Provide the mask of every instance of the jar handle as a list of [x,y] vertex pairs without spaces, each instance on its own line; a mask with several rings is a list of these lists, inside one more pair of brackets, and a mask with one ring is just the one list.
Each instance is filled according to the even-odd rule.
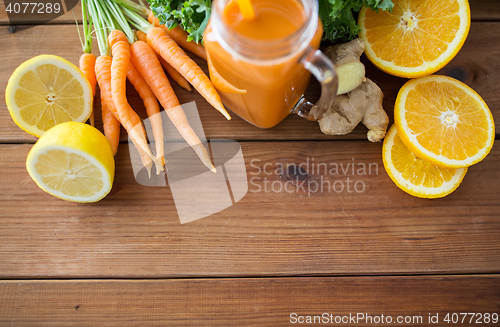
[[320,83],[322,90],[320,98],[316,105],[306,100],[303,95],[291,110],[291,113],[297,114],[303,118],[314,121],[321,119],[328,109],[332,106],[337,93],[338,83],[338,78],[333,64],[330,59],[319,50],[308,47],[303,55],[301,56],[300,61],[306,69],[310,71]]

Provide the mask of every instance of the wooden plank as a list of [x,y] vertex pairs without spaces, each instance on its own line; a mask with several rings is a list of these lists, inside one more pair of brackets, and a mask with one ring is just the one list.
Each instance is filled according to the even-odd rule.
[[500,20],[500,2],[495,0],[473,0],[469,1],[472,19],[474,21],[496,21]]
[[[473,21],[496,21],[500,20],[500,3],[495,0],[474,0],[470,1],[471,17]],[[74,17],[72,12],[67,12],[63,15],[52,21],[48,24],[73,24],[75,21],[75,16],[80,23],[82,15],[81,10],[81,6],[79,3],[74,9],[75,13]],[[4,2],[0,2],[0,25],[5,25],[9,24],[9,20],[5,8]],[[34,21],[28,20],[23,24],[32,24]]]
[[[45,193],[36,186],[25,170],[25,159],[31,145],[0,145],[0,209],[0,278],[101,278],[150,278],[208,276],[230,277],[239,276],[341,275],[469,273],[500,273],[500,197],[498,192],[500,149],[497,145],[485,160],[470,168],[462,184],[455,192],[443,199],[431,200],[415,198],[398,189],[385,173],[381,159],[381,144],[356,141],[346,142],[241,142],[248,179],[248,193],[236,204],[214,215],[186,224],[180,224],[170,187],[150,187],[139,185],[134,179],[127,147],[121,145],[116,158],[117,168],[113,191],[103,200],[94,204],[79,204],[62,201]],[[308,175],[294,175],[293,167],[300,166]],[[193,198],[193,206],[200,200]]]
[[[337,325],[416,326],[449,326],[457,318],[460,326],[467,326],[478,321],[490,321],[486,326],[495,326],[490,317],[498,318],[498,309],[500,305],[500,276],[406,277],[307,278],[158,280],[110,280],[0,281],[0,325],[5,326],[127,326],[288,326],[293,323],[304,323],[318,315],[316,323]],[[471,314],[466,318],[459,313],[479,313],[470,324]],[[445,321],[447,314],[451,323]]]
[[[440,73],[449,75],[461,79],[472,87],[483,97],[490,107],[496,121],[496,127],[500,131],[500,95],[495,88],[500,82],[500,68],[497,59],[500,55],[500,48],[490,46],[490,44],[500,44],[500,23],[473,23],[469,37],[460,53]],[[226,138],[238,140],[299,140],[366,139],[366,128],[359,125],[352,134],[337,137],[325,135],[320,131],[317,123],[306,121],[295,116],[289,117],[272,129],[260,129],[250,125],[233,114],[233,119],[228,121],[208,104],[196,91],[188,92],[173,84],[181,103],[196,102],[208,138]],[[0,89],[5,89],[7,80],[17,66],[34,55],[43,53],[59,55],[76,64],[82,51],[74,26],[40,26],[15,34],[10,34],[4,29],[0,29],[0,37],[4,42],[5,52],[0,67],[1,74],[6,77],[0,80]],[[367,76],[377,82],[385,93],[384,106],[392,121],[393,109],[398,90],[407,80],[388,75],[378,70],[364,58],[367,69]],[[7,113],[3,91],[0,95],[0,143],[16,143],[33,142],[37,140],[19,129]],[[129,85],[129,101],[142,117],[146,117],[144,108],[139,97]],[[307,93],[308,99],[317,100],[320,92],[318,84],[313,81]],[[198,63],[206,70],[206,64],[197,58]],[[58,42],[54,41],[53,35],[58,35]],[[99,114],[97,113],[98,126],[100,126]]]

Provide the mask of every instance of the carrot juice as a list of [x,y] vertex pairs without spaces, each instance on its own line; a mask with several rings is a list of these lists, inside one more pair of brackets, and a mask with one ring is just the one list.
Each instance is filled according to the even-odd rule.
[[322,32],[321,22],[308,11],[307,4],[312,1],[284,0],[251,0],[255,15],[254,19],[244,19],[236,0],[217,0],[214,5],[211,19],[205,31],[204,38],[205,47],[212,60],[214,67],[221,76],[238,89],[246,90],[245,94],[219,92],[225,106],[244,119],[258,127],[265,128],[273,127],[286,117],[305,92],[310,79],[310,74],[299,61],[301,57],[309,46],[315,49],[319,48]]

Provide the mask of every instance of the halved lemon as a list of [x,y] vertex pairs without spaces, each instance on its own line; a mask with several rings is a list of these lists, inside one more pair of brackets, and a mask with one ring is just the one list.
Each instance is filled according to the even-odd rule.
[[392,75],[409,78],[425,76],[435,72],[443,67],[454,58],[464,43],[469,31],[471,18],[469,5],[467,0],[393,0],[394,7],[392,12],[384,11],[375,12],[365,7],[359,13],[359,24],[361,28],[360,36],[366,43],[365,53],[371,62],[380,69]]
[[473,90],[462,82],[446,76],[432,75],[408,81],[400,90],[397,97],[394,111],[395,117],[395,124],[402,140],[409,149],[419,157],[436,165],[451,168],[468,167],[482,160],[489,152],[493,146],[495,135],[495,127],[492,115],[488,107],[481,97]]
[[114,158],[110,143],[102,133],[92,126],[77,122],[67,122],[59,124],[43,134],[29,152],[26,164],[28,172],[31,177],[41,189],[56,197],[73,202],[95,202],[106,196],[111,189],[114,179],[115,165]]
[[411,195],[423,198],[438,198],[446,196],[455,190],[461,183],[467,171],[467,168],[462,168],[456,169],[439,167],[417,157],[409,150],[401,140],[398,134],[396,127],[393,125],[385,137],[383,145],[383,160],[384,166],[389,176],[398,187]]
[[41,55],[26,61],[17,68],[9,79],[5,93],[7,107],[15,123],[23,130],[38,137],[57,124],[70,121],[84,122],[88,119],[92,111],[93,96],[90,84],[78,67],[63,58],[52,55]]

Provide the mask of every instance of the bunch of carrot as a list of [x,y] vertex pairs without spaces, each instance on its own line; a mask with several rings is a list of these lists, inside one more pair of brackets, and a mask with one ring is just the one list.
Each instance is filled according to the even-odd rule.
[[[158,175],[164,167],[163,130],[159,102],[178,131],[185,140],[195,151],[205,166],[216,172],[207,151],[190,125],[163,69],[182,87],[190,90],[189,83],[214,107],[228,119],[230,119],[213,84],[201,69],[181,48],[177,43],[206,60],[206,53],[202,45],[187,41],[187,34],[179,28],[170,31],[156,22],[156,27],[153,15],[149,15],[150,23],[145,18],[150,10],[129,0],[82,0],[83,26],[85,42],[83,46],[84,52],[80,60],[80,67],[91,84],[95,93],[96,82],[101,91],[101,103],[104,134],[110,142],[115,154],[119,143],[120,125],[124,127],[140,154],[142,163],[149,173],[154,162]],[[140,118],[127,101],[126,92],[126,79],[131,82],[143,101],[151,123],[156,146],[155,156],[149,148],[147,138]],[[92,31],[95,32],[100,52],[97,58],[91,54]]]

